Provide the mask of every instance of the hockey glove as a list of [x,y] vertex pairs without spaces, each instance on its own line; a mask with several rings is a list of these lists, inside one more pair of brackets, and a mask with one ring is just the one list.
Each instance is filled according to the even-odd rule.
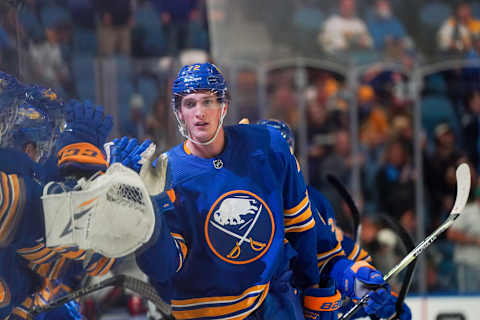
[[139,146],[137,139],[133,138],[129,140],[127,136],[120,139],[115,139],[111,142],[107,143],[104,147],[107,154],[107,160],[110,164],[118,162],[132,169],[138,173],[146,159],[152,156],[155,152],[156,146],[151,140],[146,140]]
[[304,291],[303,299],[304,315],[305,319],[310,320],[337,320],[338,316],[337,317],[338,310],[341,305],[341,295],[339,291],[335,288],[333,280],[330,286],[323,288],[309,288]]
[[390,296],[390,286],[384,281],[382,273],[378,271],[371,265],[364,261],[354,262],[356,263],[351,262],[344,271],[342,285],[340,289],[345,295],[355,300],[360,300],[365,294],[370,294],[370,297],[364,307],[365,312],[368,314],[372,314],[377,312],[377,310],[381,309]]
[[[386,302],[383,307],[377,310],[375,314],[380,318],[385,319],[392,319],[393,316],[396,315],[396,307],[397,299],[396,295],[392,292],[386,301]],[[403,303],[402,307],[402,311],[400,315],[393,318],[394,319],[407,320],[411,320],[412,317],[410,309],[406,303]]]
[[106,170],[108,164],[103,153],[100,149],[103,145],[113,126],[112,116],[104,114],[103,107],[94,105],[87,100],[83,103],[76,100],[70,100],[66,106],[66,127],[59,140],[57,148],[58,165],[63,176],[70,175],[85,176],[100,170]]

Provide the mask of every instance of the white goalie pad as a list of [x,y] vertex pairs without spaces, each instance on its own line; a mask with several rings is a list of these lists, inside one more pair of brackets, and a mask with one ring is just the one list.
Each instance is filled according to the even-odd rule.
[[152,235],[154,228],[155,219],[153,206],[146,188],[139,175],[132,170],[116,162],[104,174],[87,181],[82,179],[72,191],[64,191],[58,183],[50,183],[45,186],[42,198],[46,232],[46,243],[47,247],[70,246],[76,246],[81,249],[92,250],[108,257],[121,257],[133,252],[149,240]]

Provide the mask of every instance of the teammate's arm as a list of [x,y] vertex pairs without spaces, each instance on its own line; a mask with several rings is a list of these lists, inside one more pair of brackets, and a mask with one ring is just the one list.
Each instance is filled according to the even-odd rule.
[[295,157],[291,154],[287,143],[280,135],[278,131],[275,130],[273,139],[277,138],[278,150],[285,165],[285,172],[283,188],[284,206],[284,220],[285,236],[297,253],[297,257],[294,263],[294,267],[297,271],[296,277],[297,285],[301,287],[318,286],[319,278],[319,274],[317,264],[317,251],[315,227],[315,221],[312,215],[310,203],[305,184]]
[[178,203],[174,190],[170,187],[168,179],[168,158],[166,154],[162,154],[157,160],[154,166],[152,163],[153,155],[145,159],[145,162],[141,168],[140,175],[147,188],[154,205],[155,217],[155,226],[154,233],[150,241],[143,248],[138,251],[136,256],[138,266],[156,282],[166,282],[177,272],[181,270],[183,263],[187,256],[188,251],[188,247],[183,235],[183,229],[178,215],[181,214],[175,208],[174,203]]

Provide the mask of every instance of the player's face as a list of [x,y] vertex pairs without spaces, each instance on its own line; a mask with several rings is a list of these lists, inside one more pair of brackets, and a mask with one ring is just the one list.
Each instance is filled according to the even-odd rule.
[[222,111],[222,104],[218,102],[217,97],[214,93],[208,92],[198,92],[187,95],[183,97],[179,111],[179,118],[184,122],[190,136],[195,140],[201,142],[206,142],[213,137],[218,127]]

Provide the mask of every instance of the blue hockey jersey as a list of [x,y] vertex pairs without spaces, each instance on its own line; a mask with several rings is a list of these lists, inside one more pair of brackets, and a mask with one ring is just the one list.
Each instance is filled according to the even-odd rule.
[[[298,282],[306,286],[318,283],[319,279],[316,260],[315,221],[312,216],[309,200],[303,178],[297,167],[296,160],[289,150],[288,145],[277,130],[259,126],[238,126],[225,127],[226,144],[223,152],[213,159],[200,158],[191,154],[184,143],[167,152],[175,197],[174,204],[175,209],[162,214],[176,247],[175,253],[171,253],[172,243],[169,239],[162,238],[136,258],[141,268],[153,281],[164,297],[170,298],[174,316],[178,319],[243,319],[260,306],[268,293],[270,283],[278,270],[285,268],[285,255],[284,239],[286,238],[298,253],[296,263],[302,266]],[[171,276],[173,259],[176,273]]]
[[[361,248],[355,240],[344,234],[342,230],[336,226],[336,219],[334,211],[328,199],[319,191],[311,186],[308,186],[307,188],[312,206],[312,211],[316,220],[316,225],[320,226],[319,220],[323,221],[330,226],[332,232],[336,235],[336,239],[341,245],[334,250],[327,253],[319,253],[318,258],[319,268],[330,258],[337,255],[345,254],[349,260],[358,261],[363,260],[369,262],[371,261],[371,257],[369,256],[368,252]],[[321,233],[317,231],[317,236]],[[324,239],[319,238],[319,242]]]
[[[35,303],[34,292],[41,288],[42,278],[53,281],[63,277],[62,271],[66,266],[66,260],[83,260],[86,256],[86,251],[73,248],[46,248],[44,244],[44,228],[41,198],[42,188],[41,181],[46,178],[41,168],[24,153],[16,150],[6,149],[0,149],[0,293],[0,319],[6,318],[13,310],[15,318],[26,318],[26,311],[32,303]],[[93,275],[105,274],[116,260],[111,259],[95,254],[86,264],[83,272]]]

